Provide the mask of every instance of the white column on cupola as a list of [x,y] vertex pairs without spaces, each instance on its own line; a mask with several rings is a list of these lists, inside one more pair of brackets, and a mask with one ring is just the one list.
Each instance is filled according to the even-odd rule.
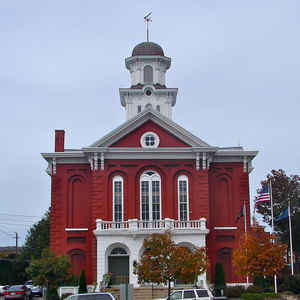
[[155,43],[147,41],[139,44],[132,50],[132,56],[125,59],[125,64],[131,75],[131,88],[120,88],[120,95],[121,105],[125,108],[127,120],[135,116],[140,113],[146,108],[150,106],[154,110],[171,119],[173,107],[175,106],[178,89],[176,88],[167,88],[166,85],[165,75],[171,64],[171,59],[165,56],[162,47]]

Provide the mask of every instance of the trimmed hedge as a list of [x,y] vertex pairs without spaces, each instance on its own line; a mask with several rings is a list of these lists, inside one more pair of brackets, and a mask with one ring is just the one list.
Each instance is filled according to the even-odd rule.
[[263,294],[265,299],[268,298],[276,299],[277,297],[277,299],[281,297],[277,294],[272,292],[268,292]]
[[241,296],[241,294],[245,293],[245,287],[243,286],[234,286],[230,287],[226,287],[225,292],[225,296],[227,296],[229,298],[240,298]]
[[248,300],[264,300],[264,295],[261,293],[245,293],[241,295],[241,299]]
[[252,293],[257,294],[263,293],[263,289],[260,287],[252,285],[251,285],[247,288],[246,293],[250,293],[248,294]]

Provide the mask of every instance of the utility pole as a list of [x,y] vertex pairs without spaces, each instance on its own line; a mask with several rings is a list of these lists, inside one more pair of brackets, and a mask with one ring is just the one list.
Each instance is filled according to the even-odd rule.
[[18,238],[18,234],[19,233],[15,232],[16,246],[16,257],[18,254],[18,240],[19,236]]

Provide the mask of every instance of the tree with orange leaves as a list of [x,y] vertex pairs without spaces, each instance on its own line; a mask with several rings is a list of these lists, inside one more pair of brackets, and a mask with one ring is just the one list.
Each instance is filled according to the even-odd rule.
[[273,276],[279,273],[279,271],[285,267],[285,261],[284,257],[286,253],[287,246],[277,241],[275,235],[270,235],[269,233],[265,232],[263,228],[259,226],[253,228],[251,233],[249,233],[242,239],[238,248],[234,251],[233,258],[233,264],[236,266],[238,274],[246,276]]
[[208,266],[205,248],[200,248],[190,249],[178,246],[171,240],[171,232],[167,231],[162,234],[156,233],[152,234],[151,237],[144,239],[143,246],[144,250],[141,259],[139,263],[135,262],[134,265],[134,273],[138,275],[139,283],[148,282],[168,284],[168,294],[170,297],[170,283],[176,279],[178,279],[184,282],[195,282],[197,276],[205,272]]

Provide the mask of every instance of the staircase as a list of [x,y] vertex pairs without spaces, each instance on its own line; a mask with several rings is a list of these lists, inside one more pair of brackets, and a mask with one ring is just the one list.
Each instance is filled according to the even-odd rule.
[[[142,287],[134,288],[134,300],[150,300],[160,298],[165,298],[168,294],[168,289],[163,287],[153,287],[153,289],[150,285],[149,287]],[[118,287],[114,288],[103,289],[102,291],[109,292],[113,294],[118,299],[120,299],[120,291]]]

